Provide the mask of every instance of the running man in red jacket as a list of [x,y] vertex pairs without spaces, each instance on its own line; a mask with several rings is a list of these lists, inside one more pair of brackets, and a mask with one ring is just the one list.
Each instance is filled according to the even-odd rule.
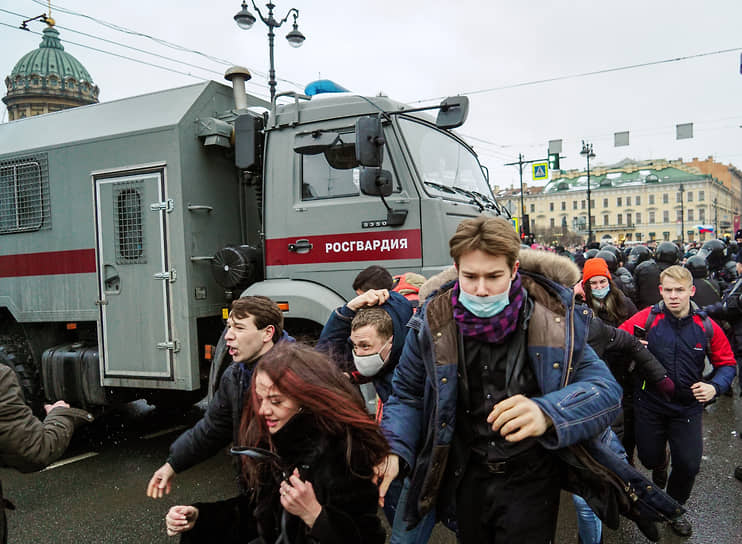
[[[664,270],[660,277],[660,291],[663,301],[639,312],[623,323],[619,328],[634,334],[634,327],[646,328],[647,347],[666,369],[667,375],[676,385],[674,394],[668,396],[638,383],[635,394],[635,420],[638,457],[647,468],[654,470],[655,483],[664,488],[664,483],[655,474],[667,464],[666,448],[669,441],[672,463],[672,471],[667,482],[667,493],[683,505],[690,496],[695,478],[699,471],[703,447],[702,432],[703,405],[729,388],[736,373],[736,362],[728,340],[720,327],[689,301],[695,290],[692,276],[688,269],[675,265]],[[671,529],[683,536],[691,535],[693,526],[685,515],[671,523]],[[715,369],[713,375],[707,379],[702,378],[706,356]]]

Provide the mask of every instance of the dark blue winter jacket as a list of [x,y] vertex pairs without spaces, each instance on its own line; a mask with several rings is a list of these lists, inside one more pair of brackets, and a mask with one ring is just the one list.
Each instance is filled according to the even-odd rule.
[[[620,329],[633,333],[634,324],[644,329],[651,311],[656,314],[647,333],[648,348],[666,369],[668,377],[673,380],[676,388],[674,398],[669,401],[650,388],[641,388],[636,394],[664,411],[679,413],[688,410],[695,412],[702,410],[702,405],[696,401],[690,388],[693,384],[704,381],[703,374],[706,356],[716,371],[708,382],[715,386],[717,394],[725,392],[729,388],[736,373],[736,363],[728,339],[717,323],[706,317],[702,311],[692,308],[689,315],[680,319],[674,317],[670,311],[659,304],[639,312],[620,325]],[[704,317],[712,327],[711,335],[704,329]]]
[[[393,323],[393,336],[392,349],[386,365],[372,380],[381,401],[385,403],[391,391],[391,385],[392,373],[400,358],[408,330],[406,326],[413,313],[412,305],[406,298],[398,293],[391,291],[389,299],[380,307],[388,313]],[[355,370],[353,363],[352,348],[349,338],[351,331],[351,323],[356,313],[345,305],[336,309],[330,316],[322,331],[316,347],[320,350],[327,352],[336,363],[345,371],[351,372]]]

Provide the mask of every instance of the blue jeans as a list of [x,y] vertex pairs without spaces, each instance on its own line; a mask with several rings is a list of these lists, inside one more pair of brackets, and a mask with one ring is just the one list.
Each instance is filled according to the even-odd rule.
[[577,495],[573,495],[573,501],[577,512],[578,526],[578,532],[580,540],[582,544],[599,544],[602,532],[602,522],[591,509],[583,498]]
[[390,544],[426,544],[430,537],[436,522],[436,518],[435,509],[433,509],[413,528],[407,531],[407,523],[403,520],[410,483],[409,478],[405,478],[398,501],[393,523]]
[[[577,495],[573,495],[573,501],[577,512],[578,530],[579,537],[582,544],[599,544],[602,533],[602,522],[591,509],[583,498]],[[610,449],[621,456],[628,462],[626,451],[615,433],[609,429],[607,438]]]

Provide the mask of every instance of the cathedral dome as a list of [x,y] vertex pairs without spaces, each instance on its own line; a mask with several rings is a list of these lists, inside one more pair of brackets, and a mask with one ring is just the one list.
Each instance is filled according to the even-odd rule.
[[5,81],[8,93],[2,100],[7,104],[11,120],[22,117],[88,104],[97,103],[99,91],[85,67],[73,56],[65,51],[56,28],[49,26],[43,30],[43,39],[38,48],[24,55],[17,63]]

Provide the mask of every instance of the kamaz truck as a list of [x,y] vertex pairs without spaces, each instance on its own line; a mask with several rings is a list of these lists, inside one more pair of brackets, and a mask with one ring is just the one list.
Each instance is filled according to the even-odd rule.
[[452,97],[431,108],[411,108],[383,96],[366,97],[345,93],[309,96],[284,92],[271,104],[244,93],[246,70],[234,68],[226,73],[232,87],[212,81],[0,124],[0,362],[15,367],[30,404],[61,399],[91,409],[142,397],[159,406],[193,403],[214,387],[227,356],[220,338],[229,301],[244,294],[269,296],[282,307],[290,333],[316,335],[332,311],[354,296],[351,284],[358,271],[378,263],[395,274],[413,270],[429,276],[451,264],[446,242],[462,218],[501,213],[489,187],[487,175],[472,149],[451,130],[464,122],[468,108],[466,97]]

